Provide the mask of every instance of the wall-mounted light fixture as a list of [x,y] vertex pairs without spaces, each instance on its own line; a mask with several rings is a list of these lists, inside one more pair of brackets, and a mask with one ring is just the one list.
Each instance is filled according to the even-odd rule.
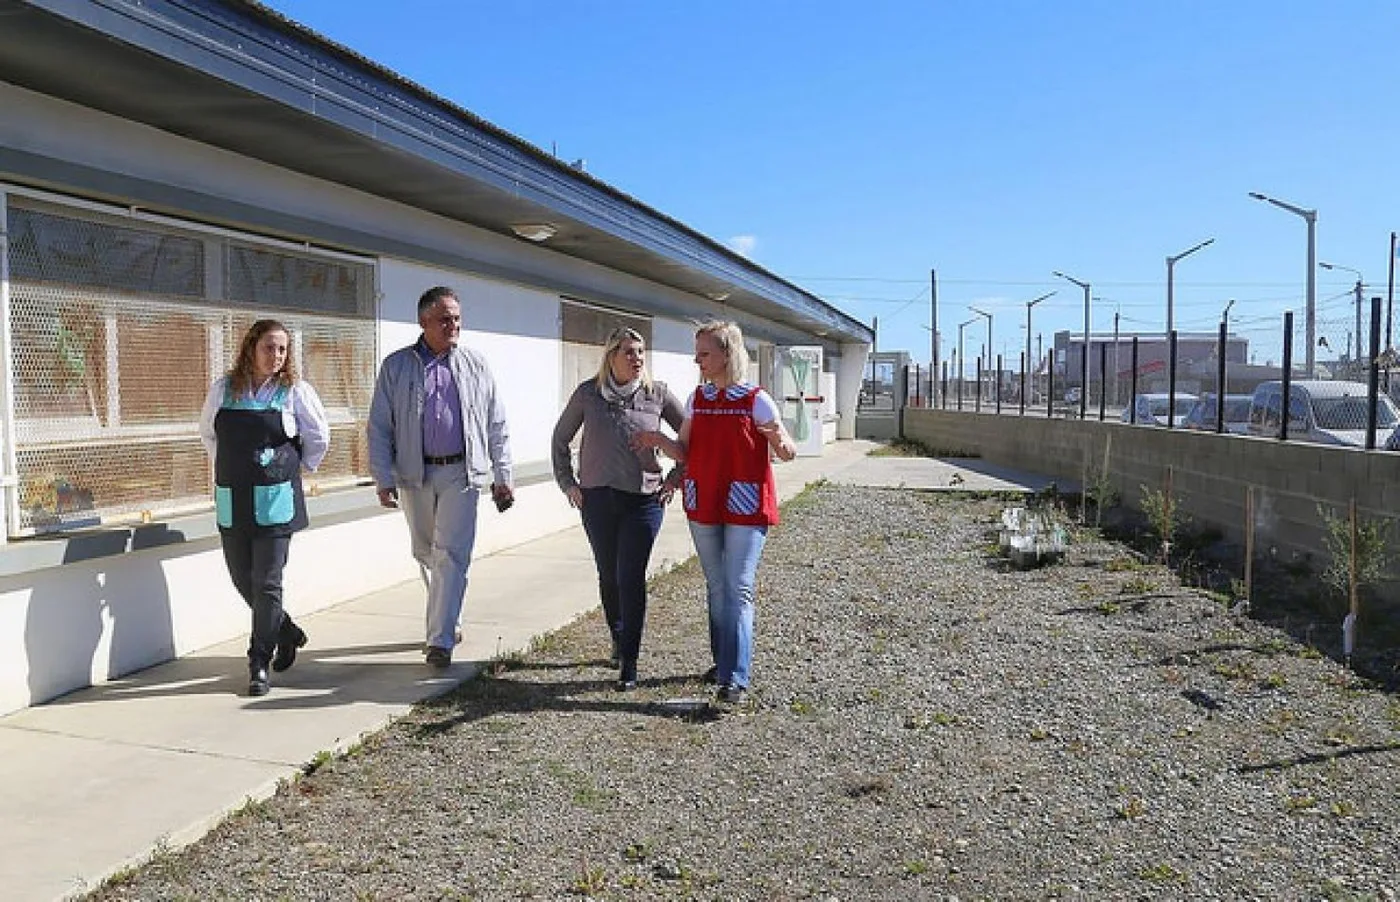
[[519,223],[510,225],[511,230],[520,238],[533,242],[543,242],[553,237],[557,232],[557,227],[548,223]]

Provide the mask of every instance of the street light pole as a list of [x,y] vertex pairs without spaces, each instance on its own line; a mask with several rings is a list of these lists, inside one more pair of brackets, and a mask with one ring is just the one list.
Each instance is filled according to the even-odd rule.
[[1193,246],[1179,254],[1166,257],[1167,276],[1166,313],[1166,335],[1170,335],[1174,327],[1174,266],[1180,260],[1212,244],[1215,239],[1210,238]]
[[[1039,303],[1056,294],[1056,291],[1052,291],[1026,303],[1026,365],[1028,369],[1035,369],[1032,365],[1031,346],[1032,331],[1031,324],[1032,308]],[[1032,378],[1031,385],[1032,392],[1034,387],[1034,381]]]
[[1318,216],[1317,210],[1300,207],[1268,196],[1258,192],[1248,192],[1251,198],[1268,203],[1303,218],[1307,225],[1307,269],[1305,321],[1306,347],[1305,366],[1307,379],[1315,378],[1316,332],[1316,228]]
[[1317,267],[1328,270],[1340,270],[1350,272],[1356,276],[1356,282],[1354,287],[1355,303],[1355,350],[1352,355],[1352,361],[1360,360],[1362,344],[1361,339],[1363,294],[1364,289],[1362,272],[1350,267],[1319,261]]
[[[987,348],[986,357],[991,370],[991,362],[994,356],[993,345],[993,315],[970,305],[967,309],[987,319]],[[994,384],[999,384],[1000,374],[999,372],[994,375]]]
[[1053,275],[1066,280],[1078,286],[1083,290],[1084,298],[1084,345],[1082,353],[1082,361],[1080,409],[1080,420],[1085,419],[1087,414],[1087,405],[1089,390],[1089,357],[1091,338],[1090,328],[1091,318],[1091,283],[1078,280],[1059,271],[1053,271]]
[[962,410],[962,403],[964,382],[965,359],[963,338],[965,326],[977,322],[975,317],[958,325],[958,362],[957,366],[958,402],[958,409]]

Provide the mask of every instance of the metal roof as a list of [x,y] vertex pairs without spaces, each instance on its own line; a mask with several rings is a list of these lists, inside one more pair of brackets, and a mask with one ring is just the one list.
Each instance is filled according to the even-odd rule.
[[557,230],[544,247],[698,295],[836,341],[873,341],[870,327],[700,233],[390,71],[251,0],[0,0],[0,80],[507,235],[514,224],[547,222]]

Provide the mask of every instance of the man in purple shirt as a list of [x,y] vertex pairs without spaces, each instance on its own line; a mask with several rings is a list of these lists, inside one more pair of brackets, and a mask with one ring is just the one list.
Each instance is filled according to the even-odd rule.
[[417,306],[422,335],[416,343],[385,358],[377,379],[368,425],[370,465],[381,506],[404,509],[414,554],[427,586],[425,654],[430,667],[447,668],[460,635],[459,624],[474,540],[480,491],[490,481],[492,498],[501,512],[513,503],[509,442],[504,409],[483,355],[458,345],[461,325],[460,303],[451,288],[435,287],[424,293]]

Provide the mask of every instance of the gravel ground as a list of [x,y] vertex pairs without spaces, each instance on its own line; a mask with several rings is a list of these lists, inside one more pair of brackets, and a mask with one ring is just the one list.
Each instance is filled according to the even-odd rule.
[[529,653],[429,704],[219,827],[201,842],[113,881],[93,899],[597,899],[832,900],[979,899],[1393,899],[1400,888],[1395,767],[1400,758],[1400,704],[1284,633],[1241,616],[1118,546],[1083,533],[1062,564],[1026,572],[1009,570],[996,554],[993,529],[1005,501],[818,485],[787,506],[760,566],[755,689],[741,706],[717,706],[697,678],[707,665],[702,579],[693,562],[655,581],[638,691],[615,693],[596,614],[545,638]]

